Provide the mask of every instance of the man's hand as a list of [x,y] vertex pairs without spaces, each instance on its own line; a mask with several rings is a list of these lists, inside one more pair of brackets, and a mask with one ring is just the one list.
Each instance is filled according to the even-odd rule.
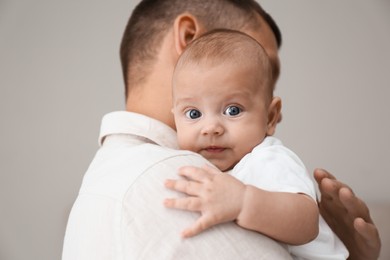
[[245,192],[245,185],[227,173],[223,173],[217,169],[206,166],[201,168],[188,166],[179,169],[179,174],[187,179],[173,180],[168,180],[164,183],[167,188],[187,194],[189,197],[178,198],[174,199],[166,199],[163,204],[169,208],[173,208],[191,211],[200,212],[201,216],[193,225],[182,232],[182,237],[190,237],[198,234],[206,229],[218,224],[235,220],[241,211],[243,197]]
[[370,216],[367,205],[360,199],[354,195],[353,191],[347,186],[339,181],[332,175],[326,171],[321,169],[314,170],[314,176],[319,186],[321,193],[321,200],[319,203],[320,213],[331,228],[343,242],[349,251],[350,255],[348,259],[355,260],[376,260],[379,256],[381,244],[379,233]]

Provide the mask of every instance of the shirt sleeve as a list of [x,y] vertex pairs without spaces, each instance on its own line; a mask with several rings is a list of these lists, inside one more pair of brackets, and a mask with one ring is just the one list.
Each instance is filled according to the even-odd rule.
[[302,162],[295,153],[281,145],[272,145],[274,146],[259,147],[255,148],[251,153],[245,156],[233,170],[232,173],[235,177],[247,184],[250,184],[265,190],[272,191],[298,193],[306,194],[316,200],[316,194],[314,184]]

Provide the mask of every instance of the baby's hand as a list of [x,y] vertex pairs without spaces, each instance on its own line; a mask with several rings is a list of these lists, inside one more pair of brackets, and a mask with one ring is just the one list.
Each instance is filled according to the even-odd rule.
[[210,227],[222,223],[235,220],[241,211],[242,203],[246,187],[245,185],[230,175],[209,166],[205,166],[201,168],[188,166],[179,169],[179,174],[187,179],[173,180],[166,180],[165,185],[167,188],[187,194],[188,197],[171,199],[167,199],[163,202],[166,207],[171,208],[200,212],[201,216],[193,225],[182,232],[182,237],[190,237],[196,235]]

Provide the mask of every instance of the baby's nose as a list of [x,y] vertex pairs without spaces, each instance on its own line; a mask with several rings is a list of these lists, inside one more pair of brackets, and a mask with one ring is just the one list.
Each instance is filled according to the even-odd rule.
[[221,124],[217,122],[213,122],[203,127],[202,131],[202,135],[222,135],[224,132],[224,128]]

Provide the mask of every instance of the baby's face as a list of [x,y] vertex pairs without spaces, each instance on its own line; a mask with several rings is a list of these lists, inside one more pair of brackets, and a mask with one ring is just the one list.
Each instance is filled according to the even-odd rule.
[[259,72],[252,66],[239,67],[234,64],[226,63],[215,67],[188,65],[178,70],[174,77],[173,98],[173,110],[178,136],[178,142],[181,149],[190,150],[200,154],[223,171],[231,169],[244,155],[248,153],[257,145],[262,142],[268,131],[268,106],[270,97],[266,96],[264,88],[259,86]]

